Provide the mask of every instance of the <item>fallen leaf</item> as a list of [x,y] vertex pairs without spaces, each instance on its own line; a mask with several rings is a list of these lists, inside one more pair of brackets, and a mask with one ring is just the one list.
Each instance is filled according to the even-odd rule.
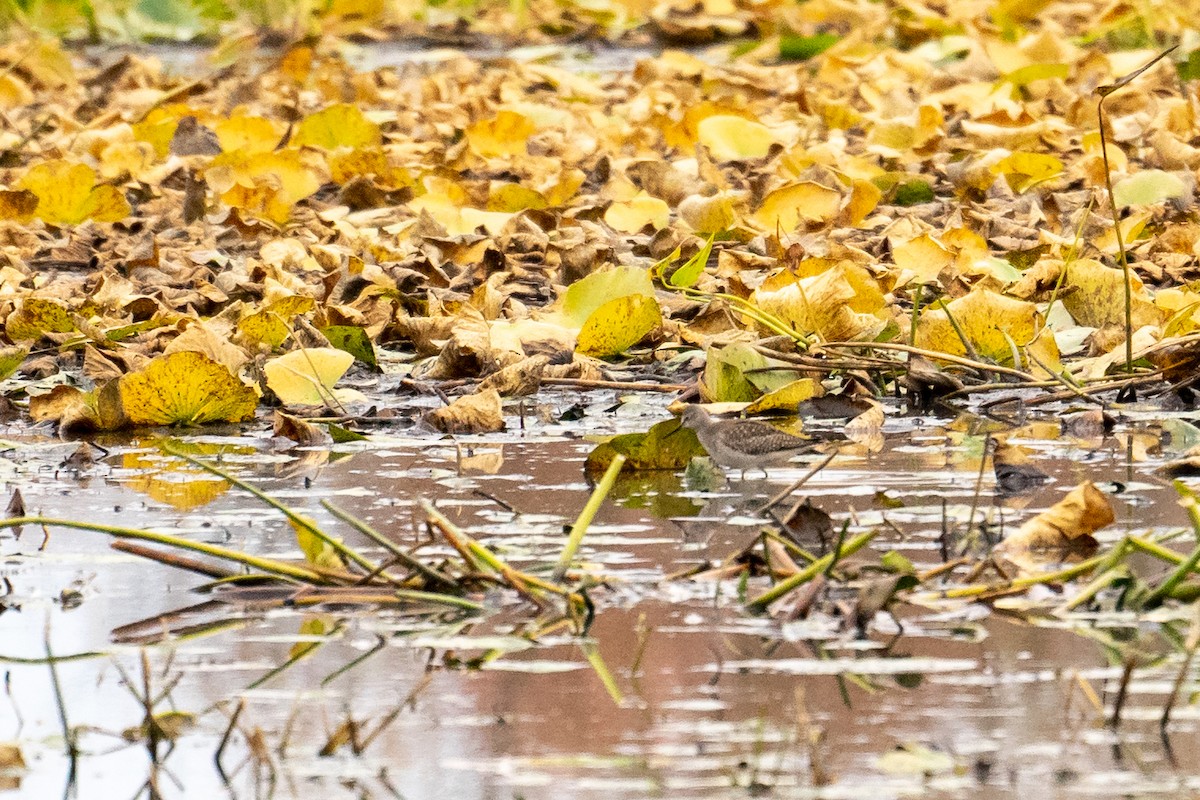
[[500,394],[493,389],[459,397],[448,406],[427,413],[424,418],[428,423],[441,432],[458,434],[499,432],[505,429]]
[[155,358],[143,371],[125,376],[119,380],[120,405],[132,425],[196,425],[214,422],[241,422],[253,417],[258,401],[256,393],[230,373],[226,367],[197,352],[185,351]]

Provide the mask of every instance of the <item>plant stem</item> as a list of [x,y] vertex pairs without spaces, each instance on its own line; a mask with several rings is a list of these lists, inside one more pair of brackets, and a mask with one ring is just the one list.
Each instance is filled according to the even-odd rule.
[[572,527],[569,537],[561,552],[552,576],[552,580],[561,582],[572,562],[591,522],[614,484],[626,458],[623,454],[616,454],[611,463]]

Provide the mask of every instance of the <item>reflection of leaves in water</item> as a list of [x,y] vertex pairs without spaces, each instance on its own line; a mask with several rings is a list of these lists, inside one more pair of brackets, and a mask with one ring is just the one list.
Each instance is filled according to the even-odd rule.
[[[154,451],[125,453],[122,457],[121,468],[131,473],[123,482],[129,488],[183,511],[193,510],[211,502],[228,490],[228,483],[177,459],[165,458]],[[253,454],[253,448],[189,442],[176,444],[197,456],[216,456],[224,453]]]
[[681,489],[680,477],[677,473],[658,471],[630,474],[619,477],[612,490],[612,498],[623,507],[633,509],[644,509],[657,518],[689,517],[698,515],[704,506],[691,498],[679,496]]

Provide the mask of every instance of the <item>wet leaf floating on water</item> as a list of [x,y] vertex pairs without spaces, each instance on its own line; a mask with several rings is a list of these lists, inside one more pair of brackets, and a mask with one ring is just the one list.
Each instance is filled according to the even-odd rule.
[[655,424],[645,433],[624,434],[613,437],[594,448],[588,455],[584,468],[590,473],[603,473],[618,453],[626,458],[624,470],[673,470],[685,468],[692,459],[706,454],[692,430],[681,426],[678,420],[673,419]]
[[998,549],[1011,556],[1038,551],[1046,553],[1053,559],[1071,551],[1089,553],[1096,549],[1097,543],[1091,534],[1112,523],[1115,517],[1108,497],[1091,482],[1084,482],[1074,489],[1055,505],[1024,523],[1019,530],[1005,539]]
[[878,768],[885,773],[894,774],[912,774],[930,776],[953,771],[957,766],[953,756],[917,743],[908,743],[878,757],[876,763]]
[[302,446],[311,446],[326,443],[328,434],[316,425],[280,411],[276,410],[273,416],[273,434],[287,438]]
[[120,381],[120,402],[125,414],[132,425],[197,425],[212,422],[241,422],[253,417],[259,399],[255,392],[230,373],[228,369],[200,353],[186,351],[159,357],[151,362],[144,371],[124,376]]

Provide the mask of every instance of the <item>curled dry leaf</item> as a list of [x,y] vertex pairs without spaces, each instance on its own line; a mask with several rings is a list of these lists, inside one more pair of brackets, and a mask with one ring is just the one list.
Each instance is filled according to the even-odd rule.
[[479,387],[481,391],[496,390],[501,396],[510,397],[527,396],[535,394],[540,387],[542,376],[549,361],[548,356],[536,355],[507,366],[490,375],[481,382]]
[[448,406],[431,411],[424,416],[425,420],[436,429],[445,433],[486,433],[503,431],[505,427],[500,394],[494,388],[474,394],[460,397]]
[[1098,546],[1091,534],[1113,522],[1115,518],[1108,497],[1091,482],[1083,482],[1055,505],[1026,522],[1017,532],[1007,538],[998,546],[997,551],[1009,555],[1027,554],[1035,551],[1048,552],[1057,558],[1065,553],[1090,552]]
[[329,434],[320,427],[277,409],[273,416],[273,435],[287,438],[302,446],[311,446],[325,444],[329,441]]
[[863,445],[871,452],[881,452],[884,444],[882,429],[885,419],[883,407],[875,403],[871,408],[852,419],[845,427],[845,434],[850,441]]

